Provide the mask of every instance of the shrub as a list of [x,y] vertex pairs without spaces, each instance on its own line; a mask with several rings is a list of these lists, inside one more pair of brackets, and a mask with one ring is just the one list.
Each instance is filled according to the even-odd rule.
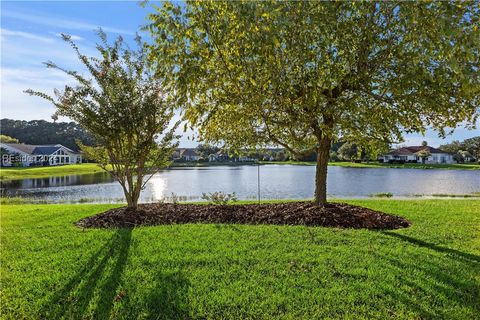
[[382,192],[380,193],[370,194],[369,197],[384,197],[389,198],[393,197],[393,194],[389,192]]
[[211,204],[218,205],[226,205],[230,202],[235,202],[238,200],[235,192],[229,194],[221,192],[215,192],[211,193],[202,193],[202,199],[206,200],[207,201]]

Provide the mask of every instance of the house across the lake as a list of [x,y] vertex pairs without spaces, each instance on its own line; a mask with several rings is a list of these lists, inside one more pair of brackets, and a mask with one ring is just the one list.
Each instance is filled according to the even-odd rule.
[[451,164],[456,163],[452,154],[439,149],[428,146],[410,146],[408,147],[403,147],[399,148],[381,156],[384,162],[405,162],[416,163],[439,164]]
[[2,151],[2,166],[47,166],[71,164],[82,163],[82,155],[60,144],[50,145],[33,145],[23,144],[1,143],[0,144]]
[[177,149],[174,154],[174,160],[191,161],[197,161],[201,159],[201,157],[197,152],[195,149],[189,148],[185,148],[181,149]]

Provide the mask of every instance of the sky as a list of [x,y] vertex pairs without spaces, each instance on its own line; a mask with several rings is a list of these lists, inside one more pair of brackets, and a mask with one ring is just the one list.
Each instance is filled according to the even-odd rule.
[[[100,26],[112,39],[120,35],[128,42],[132,42],[136,32],[146,39],[149,35],[139,31],[140,26],[146,23],[146,16],[152,9],[148,6],[144,8],[140,6],[138,1],[2,1],[0,14],[1,20],[0,42],[1,60],[1,98],[0,117],[21,120],[45,119],[50,121],[55,108],[41,98],[27,96],[23,91],[27,88],[52,94],[54,88],[61,88],[66,84],[72,84],[72,79],[60,72],[45,67],[41,62],[52,61],[66,69],[83,70],[71,48],[60,37],[61,33],[68,33],[86,55],[95,55],[95,44],[98,38],[95,31]],[[439,138],[437,133],[431,130],[427,131],[426,135],[416,134],[405,135],[405,145],[419,145],[424,140],[435,147],[453,140],[461,140],[480,135],[480,129],[473,131],[460,127],[455,129],[454,133],[445,139]],[[191,139],[192,132],[183,133],[180,143],[180,147],[194,147],[197,143]],[[480,122],[476,125],[480,128]]]

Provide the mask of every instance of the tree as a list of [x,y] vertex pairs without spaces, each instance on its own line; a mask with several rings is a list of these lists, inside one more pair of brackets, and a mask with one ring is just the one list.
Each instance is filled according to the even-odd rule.
[[77,140],[86,145],[94,145],[93,138],[80,126],[74,122],[50,122],[43,120],[34,120],[30,121],[6,119],[2,119],[0,123],[2,132],[23,142],[23,143],[36,145],[49,144],[61,144],[75,151],[79,151],[79,147],[76,142]]
[[427,150],[429,149],[423,149],[419,151],[415,154],[421,158],[423,164],[425,164],[426,160],[430,155],[431,157],[431,153]]
[[476,136],[478,137],[475,137],[464,140],[463,144],[463,148],[464,150],[469,152],[472,155],[479,161],[480,161],[480,136]]
[[352,143],[346,142],[339,148],[337,153],[339,157],[341,160],[354,161],[359,159],[360,155],[359,150],[356,144]]
[[421,145],[424,147],[428,146],[428,142],[426,141],[422,141]]
[[120,36],[113,44],[109,44],[105,33],[99,30],[101,42],[97,47],[101,58],[84,56],[69,36],[63,34],[63,39],[69,43],[92,77],[88,79],[77,72],[64,69],[51,62],[46,63],[47,67],[62,71],[76,79],[76,86],[65,86],[64,91],[55,90],[55,98],[43,93],[30,90],[27,93],[41,97],[53,103],[57,108],[56,115],[65,116],[77,122],[95,138],[97,145],[92,147],[81,144],[81,148],[88,158],[96,160],[102,168],[109,172],[122,186],[129,208],[136,209],[141,191],[154,173],[160,168],[166,166],[177,144],[173,142],[176,138],[174,131],[178,123],[169,129],[169,125],[174,113],[172,105],[166,102],[161,79],[154,79],[147,63],[146,52],[139,37],[135,38],[139,48],[135,51],[128,48]]
[[464,150],[460,150],[456,155],[460,161],[457,162],[465,162],[467,160],[469,162],[471,162],[475,157],[468,151]]
[[147,27],[153,38],[149,56],[159,72],[171,71],[175,78],[174,86],[179,105],[185,107],[185,119],[198,128],[203,141],[223,141],[230,149],[253,148],[259,145],[281,145],[298,158],[316,151],[315,203],[326,203],[326,182],[329,151],[332,142],[339,140],[350,141],[365,148],[378,140],[390,143],[402,141],[402,132],[425,132],[427,127],[435,128],[443,136],[445,127],[454,127],[462,121],[473,127],[478,116],[477,111],[480,90],[478,64],[480,59],[478,23],[480,11],[476,2],[364,2],[258,2],[199,1],[177,6],[167,2],[158,7],[156,13],[149,15],[150,23]]
[[199,144],[196,148],[196,150],[200,155],[203,159],[208,159],[211,154],[216,154],[219,150],[220,152],[220,148],[218,147],[207,144]]
[[0,142],[5,143],[19,143],[19,140],[15,138],[11,137],[7,135],[0,134]]
[[288,159],[288,157],[285,151],[286,150],[280,150],[275,153],[275,161],[287,161]]
[[335,151],[330,151],[329,156],[329,161],[331,161],[336,162],[340,160],[340,159],[337,152]]
[[448,144],[442,145],[440,145],[439,149],[451,153],[458,153],[461,149],[462,151],[463,146],[461,142],[457,140],[455,140]]
[[476,136],[478,137],[473,137],[465,140],[462,142],[456,140],[448,144],[442,145],[439,148],[444,151],[456,154],[458,154],[462,151],[466,151],[471,155],[477,159],[480,159],[480,136]]

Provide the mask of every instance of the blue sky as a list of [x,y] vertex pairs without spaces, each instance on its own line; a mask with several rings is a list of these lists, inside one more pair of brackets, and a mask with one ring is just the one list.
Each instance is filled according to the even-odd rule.
[[[40,98],[27,96],[22,91],[29,88],[49,93],[53,93],[53,88],[61,88],[67,83],[71,83],[71,79],[59,72],[44,67],[41,63],[50,60],[66,68],[79,70],[81,67],[69,46],[59,38],[60,33],[71,34],[85,54],[95,55],[94,47],[97,37],[94,30],[101,26],[112,38],[121,35],[130,42],[141,25],[146,22],[145,17],[151,9],[140,7],[137,1],[52,1],[48,2],[30,1],[1,1],[1,118],[8,118],[24,120],[43,119],[50,120],[55,108]],[[419,134],[405,135],[405,144],[413,145],[420,144],[422,140],[427,140],[432,147],[454,140],[461,140],[480,135],[480,130],[470,131],[460,127],[455,130],[454,134],[442,141],[434,131],[428,131],[425,137]],[[186,147],[194,146],[197,144],[187,138],[192,134],[187,132],[181,140],[181,146]]]

